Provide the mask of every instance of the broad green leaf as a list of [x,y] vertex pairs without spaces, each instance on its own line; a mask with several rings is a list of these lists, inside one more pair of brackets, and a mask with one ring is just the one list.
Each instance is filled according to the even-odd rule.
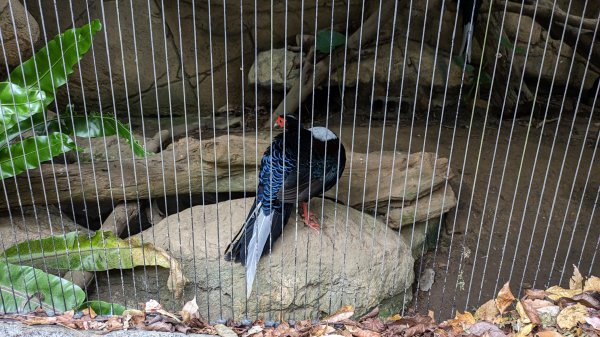
[[35,88],[24,88],[16,84],[8,82],[0,82],[0,141],[3,141],[6,130],[14,126],[19,122],[26,119],[32,115],[43,112],[45,107],[44,102],[46,95]]
[[165,251],[148,243],[143,244],[136,238],[130,238],[126,240],[122,240],[109,231],[102,232],[98,231],[92,237],[76,232],[71,232],[64,235],[54,236],[21,243],[4,251],[3,256],[7,258],[8,262],[17,263],[18,261],[35,266],[44,264],[49,269],[70,270],[101,271],[116,269],[130,269],[138,266],[149,265],[155,265],[171,269],[168,285],[169,289],[175,292],[176,296],[180,294],[187,280],[182,272],[180,264]]
[[11,72],[10,76],[11,82],[29,89],[39,89],[45,92],[46,96],[44,102],[46,106],[54,100],[55,92],[57,88],[63,85],[67,82],[67,76],[73,72],[73,67],[91,47],[93,38],[96,33],[101,30],[102,26],[99,20],[95,20],[79,28],[72,28],[57,36],[31,58],[20,65]]
[[29,312],[41,305],[43,309],[62,312],[77,308],[85,301],[85,293],[81,288],[66,280],[54,275],[48,274],[38,269],[27,266],[8,264],[4,262],[0,262],[0,311],[5,313],[9,312],[13,313],[18,312]]
[[66,135],[58,133],[54,133],[47,136],[37,136],[31,137],[11,145],[0,150],[0,179],[5,179],[16,175],[30,169],[37,168],[43,162],[49,160],[58,155],[78,148],[71,138]]
[[48,124],[48,132],[59,132],[59,122],[60,122],[61,132],[80,137],[93,138],[97,137],[117,135],[125,140],[130,144],[132,149],[136,156],[140,157],[144,157],[148,155],[144,148],[133,136],[127,126],[116,119],[116,118],[98,115],[92,115],[87,117],[83,116],[78,116],[68,117],[63,117],[60,121],[54,120]]
[[126,309],[126,307],[122,305],[114,303],[110,303],[102,301],[92,300],[94,301],[88,301],[82,304],[78,309],[81,310],[88,308],[92,308],[94,312],[98,315],[107,316],[116,315],[121,316]]
[[323,54],[328,54],[336,48],[345,44],[346,39],[345,35],[340,33],[336,31],[326,30],[322,30],[316,34],[316,50]]
[[0,134],[0,150],[7,146],[12,140],[24,134],[29,131],[38,129],[39,128],[43,129],[46,122],[45,115],[44,113],[40,113],[32,115],[28,118],[23,120],[17,124],[6,130],[5,134]]

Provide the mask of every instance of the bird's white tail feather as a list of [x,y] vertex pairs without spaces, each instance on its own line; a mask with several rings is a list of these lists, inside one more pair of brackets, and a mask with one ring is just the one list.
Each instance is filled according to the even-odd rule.
[[469,63],[471,62],[472,52],[472,48],[473,28],[473,24],[471,23],[467,23],[463,28],[463,37],[460,50],[460,55],[465,55],[465,60]]
[[272,211],[267,217],[261,210],[261,204],[258,204],[256,208],[257,216],[254,225],[252,237],[248,245],[248,249],[246,263],[247,298],[249,298],[252,290],[254,280],[256,275],[257,265],[269,236],[274,214]]

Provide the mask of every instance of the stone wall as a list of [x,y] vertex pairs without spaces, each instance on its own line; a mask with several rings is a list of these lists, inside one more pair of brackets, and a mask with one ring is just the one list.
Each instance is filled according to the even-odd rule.
[[[96,37],[93,48],[81,62],[80,70],[73,74],[67,87],[61,89],[55,109],[62,110],[69,101],[81,109],[85,103],[91,110],[116,111],[119,115],[150,116],[188,113],[208,115],[222,107],[228,102],[230,106],[255,105],[254,85],[249,85],[248,73],[258,52],[285,47],[296,45],[296,36],[301,33],[314,35],[316,23],[319,30],[329,28],[333,17],[334,30],[344,31],[348,16],[348,30],[353,33],[361,24],[361,3],[338,0],[320,1],[316,9],[314,2],[305,2],[303,11],[301,1],[273,1],[273,9],[269,1],[234,1],[223,6],[224,1],[160,1],[156,0],[102,1],[0,0],[0,24],[7,62],[11,67],[19,63],[19,53],[25,58],[32,54],[32,45],[38,48],[61,31],[99,17],[105,27]],[[456,16],[456,4],[451,1],[399,1],[393,41],[391,22],[382,23],[376,58],[373,44],[367,47],[361,56],[360,79],[356,80],[358,64],[351,61],[346,68],[346,87],[365,84],[366,94],[370,96],[371,84],[375,81],[375,97],[385,97],[388,90],[390,99],[397,99],[403,82],[403,97],[409,99],[418,93],[419,99],[426,106],[433,85],[433,105],[441,105],[447,85],[447,99],[453,99],[460,86],[460,70],[455,67],[446,75],[454,35],[456,48],[462,35],[461,18]],[[516,55],[517,70],[524,67],[526,79],[534,80],[541,76],[544,81],[552,80],[555,62],[559,64],[554,86],[574,85],[582,81],[586,59],[579,56],[566,44],[562,44],[537,23],[524,16],[519,31],[515,32],[519,18],[517,14],[507,13],[504,32],[522,48],[527,47],[530,27],[533,31],[527,63],[524,54]],[[582,15],[584,0],[571,2],[571,14]],[[584,14],[594,18],[600,5],[591,2]],[[592,67],[583,84],[588,89],[597,75]],[[364,13],[365,18],[378,7],[377,1],[367,3]],[[265,94],[259,88],[258,105],[269,103],[270,96]],[[344,73],[340,70],[332,75],[332,84],[337,85]],[[543,68],[539,69],[546,40],[548,45]],[[473,59],[478,60],[482,50],[476,42]],[[480,18],[478,28],[485,29],[486,12]],[[569,1],[561,0],[558,5],[565,11],[569,6]],[[568,80],[570,61],[574,56],[576,60]],[[0,72],[4,77],[6,66]],[[459,27],[454,30],[456,20]]]

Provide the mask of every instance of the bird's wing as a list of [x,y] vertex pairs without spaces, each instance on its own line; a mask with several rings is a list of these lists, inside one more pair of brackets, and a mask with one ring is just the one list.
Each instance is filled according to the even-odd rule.
[[288,203],[294,203],[297,201],[306,201],[312,197],[320,194],[323,190],[323,179],[319,178],[310,180],[308,173],[301,175],[291,174],[285,181],[283,187],[278,194],[278,198],[281,202]]

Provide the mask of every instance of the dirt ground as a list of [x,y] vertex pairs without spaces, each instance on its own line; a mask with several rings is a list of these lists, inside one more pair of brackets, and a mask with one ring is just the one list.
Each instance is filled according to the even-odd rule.
[[[400,120],[396,145],[397,151],[431,151],[449,159],[456,176],[449,182],[458,198],[458,208],[446,216],[446,228],[441,231],[437,248],[422,255],[415,265],[417,279],[427,267],[435,270],[435,279],[430,291],[421,291],[414,284],[415,296],[410,310],[425,312],[433,310],[439,319],[449,318],[455,311],[473,310],[493,297],[502,285],[509,280],[515,296],[525,288],[560,284],[566,286],[576,264],[584,275],[600,275],[600,254],[597,247],[600,242],[600,219],[594,209],[597,204],[600,182],[600,161],[594,155],[599,126],[598,119],[593,119],[587,135],[588,116],[574,119],[570,116],[559,121],[553,120],[543,127],[536,119],[529,130],[527,126],[529,118],[502,121],[490,116],[484,125],[483,115],[476,115],[471,124],[470,115],[443,122],[440,129],[440,116],[430,116],[427,124],[425,116],[417,117],[411,132],[411,119]],[[394,150],[395,116],[386,124],[384,139],[381,127],[365,127],[369,121],[359,120],[353,136],[350,128],[344,127],[342,137],[345,144],[350,144],[354,136],[354,151],[367,152],[367,142],[370,138],[368,151]],[[375,121],[372,125],[381,125],[381,121]]]

